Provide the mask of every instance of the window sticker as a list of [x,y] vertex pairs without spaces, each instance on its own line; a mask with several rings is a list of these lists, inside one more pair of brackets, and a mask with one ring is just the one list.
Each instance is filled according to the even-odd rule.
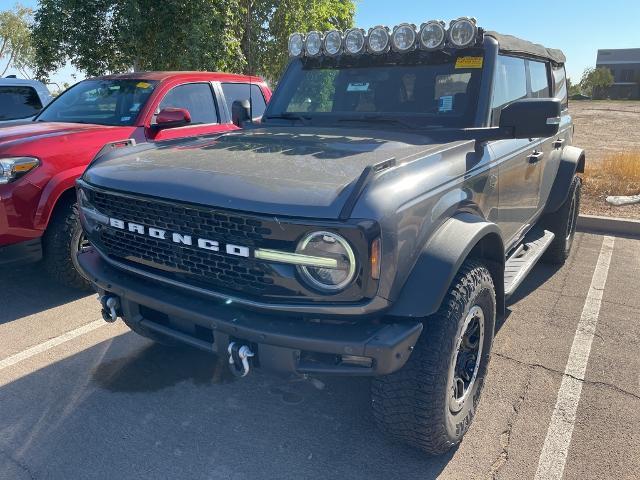
[[131,121],[131,117],[129,116],[122,116],[121,118],[121,122]]
[[456,60],[455,69],[481,69],[483,66],[483,57],[472,57],[468,56],[466,57],[460,57]]
[[365,92],[369,91],[369,83],[361,82],[354,82],[349,84],[346,91],[350,92]]
[[136,84],[136,87],[142,89],[146,89],[150,87],[152,85],[146,82],[142,81]]
[[439,107],[438,111],[441,112],[449,112],[453,110],[453,104],[454,98],[451,94],[447,96],[443,96],[439,98]]

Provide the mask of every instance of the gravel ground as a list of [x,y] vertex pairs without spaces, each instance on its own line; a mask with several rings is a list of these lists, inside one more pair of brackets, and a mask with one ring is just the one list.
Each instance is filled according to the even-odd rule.
[[[597,162],[608,155],[623,152],[640,151],[640,101],[572,101],[570,105],[570,110],[574,119],[575,129],[573,144],[587,150],[587,162]],[[640,219],[640,204],[628,206],[616,207],[608,204],[601,198],[585,195],[582,200],[581,213],[611,217],[619,217]]]

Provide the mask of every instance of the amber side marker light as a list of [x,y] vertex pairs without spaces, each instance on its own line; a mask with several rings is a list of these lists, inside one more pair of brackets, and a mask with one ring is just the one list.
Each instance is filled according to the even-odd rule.
[[380,274],[381,252],[381,242],[379,237],[372,242],[371,247],[371,255],[370,260],[371,274],[372,278],[376,280],[380,278]]

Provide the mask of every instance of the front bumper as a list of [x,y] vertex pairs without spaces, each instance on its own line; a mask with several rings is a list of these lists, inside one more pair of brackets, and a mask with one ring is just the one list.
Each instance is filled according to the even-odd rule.
[[[138,324],[145,329],[151,330],[208,351],[225,355],[230,341],[248,343],[257,354],[253,364],[265,369],[284,373],[350,375],[384,375],[396,371],[405,364],[422,330],[422,323],[418,321],[387,323],[367,321],[348,323],[328,323],[319,318],[287,317],[241,309],[229,304],[149,281],[143,281],[138,277],[110,266],[94,249],[78,255],[79,264],[100,294],[108,293],[119,297],[122,317],[130,324]],[[370,365],[362,366],[349,363],[354,356],[371,359]]]
[[35,239],[29,240],[14,244],[0,247],[0,266],[6,266],[31,263],[39,261],[42,257],[42,242],[40,237]]

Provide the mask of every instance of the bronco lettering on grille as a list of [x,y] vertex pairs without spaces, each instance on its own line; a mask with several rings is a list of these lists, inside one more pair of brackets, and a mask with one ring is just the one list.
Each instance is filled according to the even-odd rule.
[[[142,235],[146,235],[156,239],[170,241],[177,244],[182,244],[190,246],[195,246],[198,248],[211,251],[219,252],[221,247],[219,241],[203,238],[195,238],[190,235],[167,231],[162,229],[151,227],[146,227],[143,225],[132,222],[126,222],[122,220],[114,218],[109,218],[109,225],[114,228]],[[224,250],[227,254],[242,257],[249,257],[250,252],[249,247],[231,244],[225,244]]]

